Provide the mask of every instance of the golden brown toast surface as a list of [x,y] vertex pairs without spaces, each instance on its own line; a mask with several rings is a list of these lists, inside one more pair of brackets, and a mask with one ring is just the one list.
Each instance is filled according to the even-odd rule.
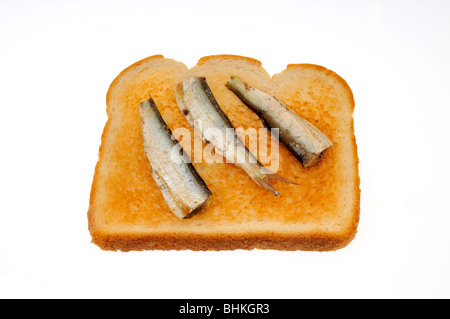
[[[138,62],[123,71],[112,83],[107,96],[108,121],[104,130],[92,187],[88,217],[93,242],[103,249],[114,250],[176,249],[211,250],[231,249],[334,250],[343,247],[351,241],[355,235],[359,218],[359,186],[358,161],[353,126],[353,95],[346,82],[333,72],[320,66],[303,64],[291,65],[271,78],[257,60],[238,56],[222,55],[203,58],[190,70],[182,63],[159,56],[153,56]],[[138,104],[151,94],[168,126],[173,130],[184,127],[196,136],[176,104],[174,86],[180,81],[191,76],[205,76],[218,103],[236,128],[263,128],[261,120],[236,97],[225,85],[231,75],[237,76],[251,85],[272,94],[327,135],[333,143],[318,165],[304,169],[297,159],[280,143],[278,156],[271,159],[279,161],[279,174],[297,183],[297,185],[275,182],[274,185],[281,195],[277,197],[258,187],[243,170],[231,163],[192,163],[212,193],[211,203],[205,211],[189,219],[179,220],[169,209],[151,175],[151,169],[143,149]],[[181,139],[181,144],[194,155],[193,140]]]

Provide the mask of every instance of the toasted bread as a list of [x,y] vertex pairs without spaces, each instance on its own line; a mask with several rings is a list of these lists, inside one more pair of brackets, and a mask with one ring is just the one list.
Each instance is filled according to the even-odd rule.
[[[271,77],[257,60],[241,56],[225,55],[204,57],[190,70],[182,63],[156,55],[137,62],[120,73],[110,86],[106,101],[108,119],[103,132],[91,191],[88,214],[89,229],[94,243],[104,250],[207,250],[260,249],[329,251],[345,247],[355,236],[359,219],[360,196],[357,149],[355,139],[353,121],[354,99],[350,87],[339,75],[323,67],[309,64],[290,64],[284,71]],[[212,193],[211,202],[205,211],[187,219],[179,219],[170,210],[151,175],[151,168],[144,152],[140,126],[138,104],[151,95],[170,129],[185,128],[194,133],[176,103],[174,88],[178,82],[192,76],[202,76],[206,78],[214,96],[235,127],[250,128],[263,128],[262,120],[241,102],[225,85],[232,75],[274,96],[318,128],[329,137],[333,145],[324,155],[319,164],[305,169],[283,144],[279,146],[279,174],[295,182],[291,184],[275,182],[276,189],[281,194],[277,197],[260,188],[238,167],[230,163],[192,163]],[[182,141],[182,145],[189,149],[190,141]]]

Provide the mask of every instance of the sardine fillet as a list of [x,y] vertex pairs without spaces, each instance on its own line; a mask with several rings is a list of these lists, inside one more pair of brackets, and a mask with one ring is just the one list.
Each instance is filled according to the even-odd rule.
[[[360,194],[357,150],[353,122],[354,101],[352,92],[347,83],[335,73],[321,66],[305,64],[293,64],[271,78],[258,61],[250,58],[226,55],[204,57],[190,70],[182,63],[158,55],[147,58],[132,65],[120,73],[110,86],[106,99],[108,119],[103,132],[91,190],[88,214],[89,229],[94,243],[104,250],[209,250],[260,249],[328,251],[343,248],[355,238],[359,220]],[[160,113],[174,134],[177,128],[184,128],[194,137],[195,133],[176,104],[174,85],[192,76],[205,76],[218,103],[236,128],[263,128],[262,121],[225,86],[232,74],[283,101],[287,106],[317,127],[332,140],[333,146],[326,152],[318,165],[305,169],[289,151],[280,143],[278,172],[298,185],[274,182],[281,195],[276,197],[257,186],[239,167],[225,163],[193,163],[196,170],[213,194],[213,199],[207,209],[189,219],[180,220],[171,212],[151,174],[151,169],[143,148],[138,104],[148,98],[148,90],[160,109]],[[195,141],[177,137],[186,151],[190,150],[193,159]]]

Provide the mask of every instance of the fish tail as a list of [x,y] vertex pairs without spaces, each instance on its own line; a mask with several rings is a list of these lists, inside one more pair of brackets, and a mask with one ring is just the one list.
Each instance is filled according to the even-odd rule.
[[274,180],[278,180],[285,183],[293,184],[298,185],[297,183],[290,180],[280,175],[273,172],[266,168],[267,167],[262,166],[261,169],[261,173],[269,178],[269,179]]
[[297,183],[290,180],[280,175],[274,173],[270,173],[272,174],[267,175],[268,178],[272,180],[278,180],[282,182],[291,184],[298,185]]
[[271,182],[274,180],[278,180],[285,183],[293,184],[297,185],[298,184],[278,174],[272,172],[263,166],[261,169],[261,175],[256,178],[255,179],[256,183],[261,187],[266,190],[270,191],[273,195],[278,196],[279,196],[279,192],[274,188]]
[[266,190],[271,192],[273,195],[278,196],[279,196],[279,192],[275,189],[271,183],[270,178],[269,179],[268,175],[263,175],[259,178],[256,178],[255,181],[260,187]]

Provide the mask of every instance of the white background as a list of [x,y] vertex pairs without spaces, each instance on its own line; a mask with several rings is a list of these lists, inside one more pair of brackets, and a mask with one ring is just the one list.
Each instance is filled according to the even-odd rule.
[[[5,298],[450,298],[450,174],[449,170],[450,104],[450,1],[249,1],[239,0],[217,1],[1,1],[0,6],[0,279],[0,297]],[[87,214],[90,189],[106,114],[105,96],[111,81],[127,66],[150,55],[159,54],[181,61],[191,68],[201,56],[225,53],[243,55],[259,59],[270,74],[278,73],[290,63],[315,63],[333,70],[346,79],[353,91],[356,102],[354,117],[360,164],[361,188],[361,217],[357,237],[344,249],[329,253],[260,251],[196,252],[191,251],[105,252],[91,243],[87,225]]]

